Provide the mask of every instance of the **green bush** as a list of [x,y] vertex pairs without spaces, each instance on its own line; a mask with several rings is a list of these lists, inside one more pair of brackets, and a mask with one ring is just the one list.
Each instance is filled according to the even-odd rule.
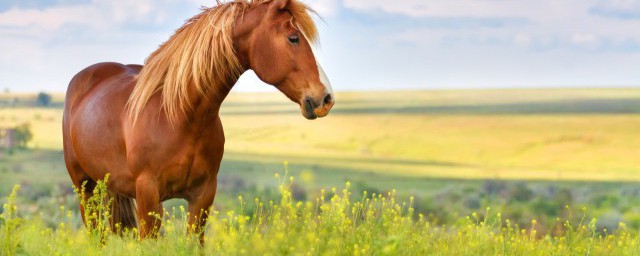
[[36,101],[37,106],[45,107],[50,106],[52,97],[48,94],[43,92],[39,92],[37,96]]
[[16,142],[18,148],[25,148],[27,147],[27,143],[33,139],[33,134],[31,130],[31,126],[29,123],[25,123],[15,128],[14,139]]

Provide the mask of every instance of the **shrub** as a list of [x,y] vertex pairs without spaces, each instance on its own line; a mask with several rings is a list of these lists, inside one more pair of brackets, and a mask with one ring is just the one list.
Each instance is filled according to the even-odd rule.
[[18,148],[25,148],[27,147],[27,143],[32,140],[33,136],[33,134],[31,131],[31,127],[29,123],[25,123],[15,128],[14,137],[14,139]]
[[36,101],[37,106],[45,107],[50,106],[52,97],[48,94],[43,92],[39,92],[37,96]]

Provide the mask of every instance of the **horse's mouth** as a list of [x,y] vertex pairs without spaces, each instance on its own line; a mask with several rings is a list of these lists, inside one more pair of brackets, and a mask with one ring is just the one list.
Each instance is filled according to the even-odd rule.
[[305,99],[303,105],[303,115],[306,119],[310,120],[314,120],[317,119],[318,116],[316,114],[314,110],[313,104],[310,99]]

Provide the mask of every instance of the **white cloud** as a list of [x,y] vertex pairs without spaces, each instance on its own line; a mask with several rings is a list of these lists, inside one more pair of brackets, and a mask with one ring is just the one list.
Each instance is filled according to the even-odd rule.
[[94,20],[90,18],[95,16],[94,10],[88,6],[69,6],[67,7],[55,7],[43,10],[33,9],[11,9],[3,13],[0,13],[0,26],[11,27],[15,28],[34,27],[41,28],[47,30],[53,30],[58,29],[62,26],[69,23],[87,23]]
[[310,7],[314,9],[319,14],[323,17],[328,17],[337,15],[339,11],[339,4],[338,0],[314,0],[309,3]]
[[[600,82],[612,77],[616,81],[637,81],[637,75],[628,66],[637,65],[638,53],[620,54],[616,52],[592,53],[607,47],[629,50],[640,43],[640,20],[631,16],[640,0],[398,0],[303,0],[315,9],[330,25],[322,27],[323,52],[329,73],[341,74],[331,78],[346,89],[354,89],[343,84],[378,84],[381,88],[386,84],[424,85],[430,81],[453,79],[450,83],[481,83],[492,84],[491,78],[504,84],[524,79],[530,70],[539,70],[539,74],[529,76],[535,83],[537,77],[547,77],[548,81],[554,82],[552,73],[567,66],[581,67],[585,63],[601,65],[589,72],[575,71],[584,78],[596,71],[603,73]],[[9,83],[13,90],[43,90],[63,91],[68,79],[81,68],[98,61],[115,61],[129,63],[139,63],[202,5],[211,6],[215,4],[215,0],[87,0],[83,2],[75,0],[62,5],[35,8],[17,7],[0,12],[0,49],[11,49],[0,54],[0,89]],[[372,18],[376,23],[359,22],[353,17],[345,18],[347,9]],[[243,84],[238,90],[255,90],[245,84],[260,84],[254,74],[241,78]],[[511,79],[503,80],[505,73],[501,69],[513,70]],[[577,80],[563,72],[560,76],[571,82]],[[441,21],[448,24],[459,22],[460,26],[438,26]],[[495,73],[493,78],[488,76],[482,81],[482,74]],[[455,80],[456,77],[468,77],[469,81]],[[530,67],[518,70],[518,65]],[[611,70],[600,72],[610,65]],[[397,82],[398,76],[406,79]],[[271,88],[261,85],[260,89]]]
[[625,19],[640,19],[640,0],[599,0],[598,2],[591,10],[593,13],[607,17]]
[[513,39],[516,44],[520,46],[523,46],[528,47],[532,43],[532,39],[530,35],[522,33],[518,33],[520,34],[516,34]]
[[[554,4],[550,1],[488,0],[450,0],[446,1],[434,0],[403,0],[399,1],[377,0],[343,0],[344,6],[348,8],[360,11],[381,11],[389,13],[406,15],[414,17],[422,17],[426,16],[433,17],[526,17],[538,14],[542,11],[546,9],[545,13],[553,10]],[[556,8],[561,6],[554,6]]]
[[640,44],[640,19],[613,19],[594,14],[594,8],[606,8],[625,14],[638,10],[640,16],[640,0],[565,0],[561,1],[549,0],[532,1],[516,0],[403,0],[399,1],[377,0],[343,0],[344,7],[364,13],[379,12],[400,15],[417,19],[434,18],[446,18],[454,22],[461,19],[476,19],[479,25],[483,19],[502,20],[505,26],[485,26],[471,25],[455,29],[431,27],[404,27],[384,37],[382,41],[418,42],[423,44],[452,43],[473,44],[510,43],[516,46],[529,48],[570,47],[579,47],[588,46],[591,50],[598,46],[609,47],[630,42]]
[[[109,29],[124,25],[141,24],[156,24],[163,23],[174,5],[184,1],[164,0],[160,1],[144,0],[129,1],[111,0],[93,0],[82,4],[55,6],[43,9],[32,9],[12,8],[0,14],[0,26],[15,28],[19,28],[42,29],[50,31],[55,31],[66,25],[78,25],[96,29]],[[192,2],[192,6],[197,6]]]
[[118,24],[124,24],[128,22],[161,22],[161,15],[163,10],[157,7],[163,6],[160,2],[155,4],[149,0],[123,1],[106,0],[93,0],[92,6],[103,12],[102,18],[112,21]]
[[579,44],[592,44],[597,42],[598,40],[598,38],[592,34],[588,33],[576,33],[571,37],[571,41],[574,43]]
[[[0,13],[0,49],[12,49],[0,55],[0,83],[9,83],[21,90],[55,86],[55,91],[62,91],[68,80],[76,72],[90,64],[103,61],[116,61],[130,63],[142,63],[145,57],[161,43],[168,38],[169,34],[182,24],[185,19],[199,11],[200,1],[190,0],[139,0],[133,1],[111,0],[88,0],[84,2],[77,2],[38,8],[14,7]],[[39,74],[34,76],[27,74]]]

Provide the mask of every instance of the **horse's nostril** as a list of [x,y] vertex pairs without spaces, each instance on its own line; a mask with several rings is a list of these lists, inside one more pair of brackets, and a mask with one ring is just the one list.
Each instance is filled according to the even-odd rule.
[[324,104],[328,104],[331,103],[332,99],[332,98],[331,94],[327,94],[323,101]]
[[305,100],[305,104],[310,107],[313,108],[317,107],[316,106],[316,102],[315,104],[312,99],[308,97]]
[[315,107],[311,99],[310,98],[306,98],[304,102],[305,104],[304,106],[308,113],[309,112],[313,112],[313,109],[315,109]]

